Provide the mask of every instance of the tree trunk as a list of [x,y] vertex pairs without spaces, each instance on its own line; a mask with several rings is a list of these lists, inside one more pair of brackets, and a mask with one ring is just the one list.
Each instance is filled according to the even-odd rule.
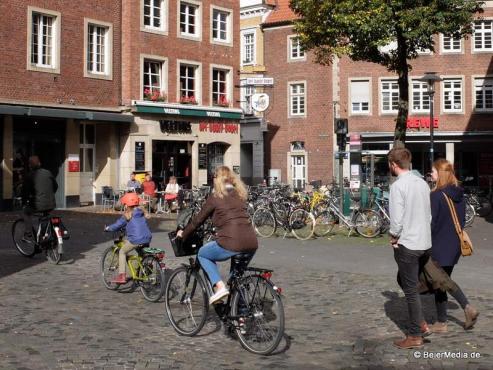
[[397,32],[398,52],[396,64],[396,70],[398,74],[399,98],[399,106],[394,135],[394,147],[405,147],[407,123],[409,108],[409,81],[408,77],[409,73],[409,66],[407,62],[407,48],[406,41],[400,32]]

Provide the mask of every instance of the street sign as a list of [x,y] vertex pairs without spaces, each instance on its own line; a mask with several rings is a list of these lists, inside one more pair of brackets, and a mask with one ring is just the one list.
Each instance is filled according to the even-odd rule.
[[247,85],[264,86],[271,86],[274,84],[274,80],[273,78],[265,77],[250,77],[246,79],[246,83]]

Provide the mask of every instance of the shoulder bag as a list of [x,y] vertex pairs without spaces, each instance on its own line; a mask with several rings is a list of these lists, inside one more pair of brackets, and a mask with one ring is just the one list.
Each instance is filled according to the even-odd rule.
[[451,214],[460,243],[461,249],[461,256],[468,256],[472,255],[473,251],[473,246],[471,241],[467,233],[461,226],[458,219],[454,204],[450,198],[444,193],[443,194],[446,200],[450,210]]

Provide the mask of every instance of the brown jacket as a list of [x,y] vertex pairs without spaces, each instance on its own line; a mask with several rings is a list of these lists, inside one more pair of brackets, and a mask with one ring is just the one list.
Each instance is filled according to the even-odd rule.
[[229,194],[221,199],[213,194],[210,195],[199,213],[193,217],[191,221],[184,230],[183,235],[184,240],[210,216],[212,215],[212,221],[216,229],[217,236],[216,240],[221,247],[228,250],[238,252],[254,252],[258,247],[258,241],[247,214],[245,202],[233,191]]

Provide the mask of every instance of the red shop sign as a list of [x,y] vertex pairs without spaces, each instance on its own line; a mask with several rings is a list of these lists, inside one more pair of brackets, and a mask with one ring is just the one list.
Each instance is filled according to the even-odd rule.
[[201,132],[220,133],[225,133],[238,134],[238,124],[229,123],[211,122],[210,123],[206,122],[203,122],[199,123],[199,131]]
[[[407,128],[430,128],[430,118],[428,117],[411,117],[407,119]],[[439,128],[439,122],[438,118],[434,118],[434,128]]]
[[68,161],[68,172],[80,172],[80,162],[78,161]]

